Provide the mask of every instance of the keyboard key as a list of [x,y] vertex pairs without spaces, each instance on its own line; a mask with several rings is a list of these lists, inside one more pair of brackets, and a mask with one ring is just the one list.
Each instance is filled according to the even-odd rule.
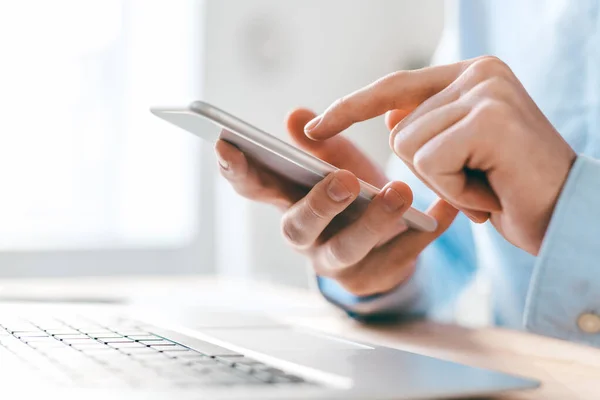
[[78,339],[68,339],[60,340],[64,343],[70,345],[76,345],[80,346],[83,345],[96,344],[100,344],[95,339],[89,338],[82,338]]
[[[110,350],[106,352],[102,352],[95,350],[97,349],[93,349],[94,353],[93,354],[94,358],[101,359],[110,359],[129,360],[132,358],[131,357],[107,346],[105,347],[109,349]],[[92,350],[90,350],[90,354],[92,354]]]
[[164,340],[160,341],[140,341],[138,342],[148,346],[158,347],[167,346],[174,346],[178,345],[176,343]]
[[69,329],[64,328],[60,329],[45,329],[45,333],[46,332],[51,335],[78,335],[81,333],[80,332],[74,329]]
[[107,332],[105,333],[100,333],[90,334],[90,336],[96,338],[96,339],[113,338],[123,338],[123,336],[119,334],[112,332]]
[[123,337],[114,337],[112,338],[98,338],[98,341],[104,343],[133,343],[135,342],[131,339],[130,339]]
[[137,341],[161,341],[165,340],[164,338],[152,335],[128,335],[127,337],[130,339]]
[[89,343],[79,343],[71,344],[71,347],[78,350],[85,352],[92,349],[104,349],[108,348],[108,346],[104,344],[96,342],[92,343],[91,342]]
[[117,330],[117,332],[123,336],[144,336],[153,335],[150,333],[145,331],[137,330]]
[[[135,358],[137,358],[141,360],[149,358],[148,359],[152,357],[160,359],[168,360],[171,359],[164,354],[165,353],[160,352],[148,347],[144,347],[146,348],[136,348],[135,351],[131,352],[131,354],[135,355]],[[134,350],[134,348],[131,348],[127,350],[130,351]],[[143,350],[148,350],[146,351],[141,351]]]
[[65,334],[63,335],[54,335],[57,339],[62,340],[69,340],[86,339],[91,339],[90,337],[84,334]]
[[197,352],[193,351],[188,351],[190,352],[179,352],[173,353],[179,358],[192,361],[199,361],[204,360],[209,361],[213,363],[217,363],[217,360],[213,357],[207,356]]
[[141,343],[135,342],[127,342],[125,343],[110,343],[108,344],[109,346],[117,349],[134,348],[138,348],[149,347]]
[[168,354],[170,353],[175,354],[175,356],[181,352],[189,352],[193,351],[188,348],[181,346],[175,345],[177,346],[155,346],[157,347],[151,346],[151,347],[155,349],[164,353]]
[[135,347],[131,348],[121,348],[120,350],[125,353],[128,354],[133,355],[137,355],[147,353],[151,353],[160,354],[160,352],[156,351],[156,350],[149,347]]
[[42,336],[40,337],[22,337],[21,340],[27,343],[40,342],[61,342],[51,336]]
[[66,346],[65,344],[59,341],[53,340],[55,341],[43,341],[27,342],[28,345],[33,348],[38,349],[45,349],[58,348]]
[[80,331],[91,336],[97,335],[110,334],[116,334],[112,331],[107,329],[89,328],[81,328]]
[[79,354],[79,351],[61,342],[57,342],[63,346],[55,348],[50,348],[44,351],[45,354],[55,356],[53,355],[60,356],[75,354]]
[[85,348],[79,349],[87,355],[94,357],[97,354],[107,354],[107,351],[111,353],[115,350],[108,346],[97,347],[93,347],[87,346]]
[[34,331],[27,331],[21,332],[23,331],[16,331],[12,334],[18,338],[35,337],[47,337],[48,335],[46,332],[38,330]]

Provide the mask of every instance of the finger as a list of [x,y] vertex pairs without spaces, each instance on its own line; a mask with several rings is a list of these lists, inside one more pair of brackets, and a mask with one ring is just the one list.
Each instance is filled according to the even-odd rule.
[[386,112],[385,117],[385,123],[388,130],[390,131],[401,121],[409,114],[410,114],[410,110],[401,110],[395,109],[397,110],[393,110]]
[[228,180],[236,192],[249,199],[263,202],[275,205],[282,209],[287,209],[304,195],[304,193],[301,188],[263,168],[254,164],[253,162],[249,162],[242,152],[233,145],[220,139],[215,146],[215,151],[219,164],[221,175]]
[[[470,113],[474,103],[472,97],[465,97],[435,109],[406,124],[403,120],[394,129],[401,128],[397,131],[392,133],[392,149],[417,175],[421,179],[439,195],[449,201],[455,206],[465,210],[470,218],[476,222],[484,222],[492,211],[498,211],[502,208],[497,198],[491,190],[481,191],[482,187],[478,184],[479,180],[463,181],[457,180],[461,176],[465,176],[464,169],[467,165],[462,165],[458,168],[459,159],[456,155],[461,154],[466,157],[465,151],[470,148],[467,142],[476,139],[477,135],[471,135],[461,134],[461,140],[448,141],[439,139],[438,135],[447,135],[456,128]],[[452,181],[449,181],[450,176],[444,176],[441,171],[449,172],[451,167],[444,163],[448,154],[453,154],[452,167],[458,170],[452,170]],[[429,171],[429,176],[424,175],[424,171]],[[468,182],[472,182],[471,186],[464,186]],[[466,158],[462,160],[467,163],[470,158]],[[477,197],[471,197],[476,193]]]
[[287,129],[292,139],[300,148],[333,165],[341,169],[345,169],[351,171],[359,178],[379,188],[387,183],[387,179],[381,170],[361,151],[350,141],[343,137],[339,136],[323,141],[318,142],[308,138],[304,132],[304,127],[315,115],[312,111],[302,108],[298,108],[289,113],[286,120]]
[[379,264],[383,267],[388,264],[405,264],[411,260],[415,260],[421,252],[448,229],[458,214],[458,210],[445,200],[437,199],[429,208],[426,213],[437,221],[437,227],[435,231],[431,232],[423,232],[412,229],[404,233],[380,248],[378,257],[387,259],[385,263],[383,259],[379,259]]
[[480,166],[482,164],[473,164],[475,149],[477,149],[478,159],[484,159],[488,157],[482,156],[490,146],[484,143],[487,135],[474,135],[472,131],[472,123],[473,115],[471,114],[423,144],[414,156],[414,166],[417,171],[441,196],[460,208],[482,211],[489,213],[501,211],[502,207],[498,198],[485,177],[485,172],[478,169],[470,173],[469,171]]
[[400,235],[385,245],[373,251],[362,261],[348,268],[330,271],[330,277],[338,281],[345,288],[354,294],[364,296],[387,292],[410,277],[414,270],[417,257],[427,246],[447,230],[457,215],[458,210],[445,201],[438,198],[426,213],[438,221],[437,228],[435,232],[422,232],[414,230],[410,230]]
[[[470,91],[474,88],[482,86],[480,82],[483,78],[480,73],[471,72],[463,74],[458,77],[450,84],[438,93],[426,99],[413,110],[410,114],[398,121],[391,130],[390,143],[392,143],[396,134],[407,126],[411,124],[422,116],[435,110],[457,101],[462,96],[467,93],[474,97]],[[506,86],[507,80],[495,78],[502,86]],[[474,67],[474,64],[470,64],[469,67]]]
[[[470,106],[461,102],[454,102],[433,110],[410,123],[406,125],[402,122],[396,125],[390,136],[390,145],[395,154],[411,167],[414,168],[414,159],[415,155],[424,144],[456,123],[464,118],[470,112]],[[402,128],[397,130],[400,126]]]
[[449,203],[442,199],[437,199],[425,213],[437,221],[437,227],[435,231],[431,232],[426,232],[414,230],[410,230],[383,246],[380,251],[396,263],[405,263],[408,261],[416,259],[419,254],[432,242],[447,230],[454,220],[459,211]]
[[288,242],[300,249],[306,248],[312,245],[331,222],[333,218],[347,208],[357,196],[360,190],[360,186],[356,177],[348,171],[340,170],[330,174],[320,182],[300,201],[291,207],[284,215],[282,219],[282,231]]
[[[424,127],[425,130],[429,129],[434,132],[443,130],[448,125],[452,125],[457,119],[461,118],[462,112],[460,106],[453,111],[447,121],[443,106],[441,111],[434,110],[432,115],[425,119],[423,117],[418,119],[404,128],[404,132],[398,131],[399,127],[404,126],[404,117],[403,112],[392,111],[386,114],[386,123],[388,127],[393,126],[390,138],[390,145],[394,151],[405,163],[412,172],[429,187],[439,195],[443,195],[416,171],[413,164],[414,153],[418,150],[418,144],[416,144],[409,132],[416,126],[432,121],[432,126],[428,125]],[[484,223],[489,217],[489,212],[484,212],[468,208],[460,208],[472,221],[479,223]],[[437,119],[438,113],[442,115]],[[414,117],[412,113],[409,118]]]
[[293,140],[299,147],[314,154],[324,148],[328,147],[331,142],[327,141],[320,142],[316,142],[310,139],[305,135],[304,130],[305,125],[317,115],[314,112],[305,108],[296,108],[289,112],[285,120],[286,129]]
[[401,182],[391,182],[374,198],[367,209],[360,218],[318,247],[314,256],[317,273],[326,274],[333,270],[338,270],[359,263],[382,240],[387,233],[397,227],[398,222],[403,214],[410,206],[412,202],[412,193],[409,187]]
[[354,123],[373,118],[393,109],[412,110],[424,101],[444,89],[460,75],[474,60],[467,60],[458,63],[421,69],[414,71],[402,71],[391,74],[335,102],[321,115],[315,118],[305,127],[305,131],[310,138],[317,140],[323,140],[329,138],[346,129]]

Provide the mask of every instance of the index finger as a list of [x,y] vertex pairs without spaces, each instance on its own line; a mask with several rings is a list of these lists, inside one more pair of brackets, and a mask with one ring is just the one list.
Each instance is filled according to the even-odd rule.
[[452,83],[474,60],[467,60],[454,64],[437,66],[411,71],[401,71],[390,74],[361,89],[341,98],[333,103],[325,112],[308,123],[305,128],[306,135],[315,140],[323,140],[331,137],[346,129],[355,123],[376,117],[390,110],[399,109],[408,113],[424,101],[442,90]]
[[300,148],[309,152],[313,155],[341,169],[346,169],[354,173],[358,178],[378,187],[383,186],[389,181],[376,164],[371,161],[368,156],[349,140],[342,136],[336,136],[324,141],[315,141],[307,137],[304,132],[305,125],[316,116],[312,111],[304,108],[298,108],[289,113],[286,122],[287,129],[292,139]]

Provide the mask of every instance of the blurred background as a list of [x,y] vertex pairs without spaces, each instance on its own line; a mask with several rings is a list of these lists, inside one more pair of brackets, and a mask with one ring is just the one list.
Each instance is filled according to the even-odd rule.
[[[51,276],[215,273],[273,281],[303,287],[308,283],[305,261],[286,246],[280,234],[278,211],[246,201],[237,196],[218,175],[211,146],[149,114],[149,106],[185,104],[194,99],[205,99],[287,141],[282,121],[291,108],[304,105],[319,112],[338,97],[395,70],[421,67],[429,64],[444,29],[444,14],[453,12],[442,0],[209,0],[203,1],[81,0],[21,1],[0,4],[0,106],[2,110],[0,121],[0,276]],[[381,118],[357,125],[347,133],[375,160],[385,165],[389,155],[387,133]]]

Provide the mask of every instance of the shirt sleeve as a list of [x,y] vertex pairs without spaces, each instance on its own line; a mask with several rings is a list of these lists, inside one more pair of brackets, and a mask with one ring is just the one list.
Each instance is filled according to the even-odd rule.
[[[335,281],[324,277],[317,277],[317,285],[324,297],[344,310],[350,315],[357,318],[402,317],[412,318],[425,316],[443,320],[450,316],[457,296],[470,281],[476,270],[476,258],[470,220],[460,213],[457,218],[448,230],[435,241],[418,257],[416,271],[410,279],[387,293],[371,296],[356,296],[347,291]],[[414,194],[413,206],[423,210],[435,199],[435,195],[399,160],[392,157],[390,175],[395,179],[404,181],[410,186]]]
[[600,347],[600,161],[581,155],[574,163],[557,203],[542,245],[534,270],[530,284],[524,317],[525,328],[533,332]]

